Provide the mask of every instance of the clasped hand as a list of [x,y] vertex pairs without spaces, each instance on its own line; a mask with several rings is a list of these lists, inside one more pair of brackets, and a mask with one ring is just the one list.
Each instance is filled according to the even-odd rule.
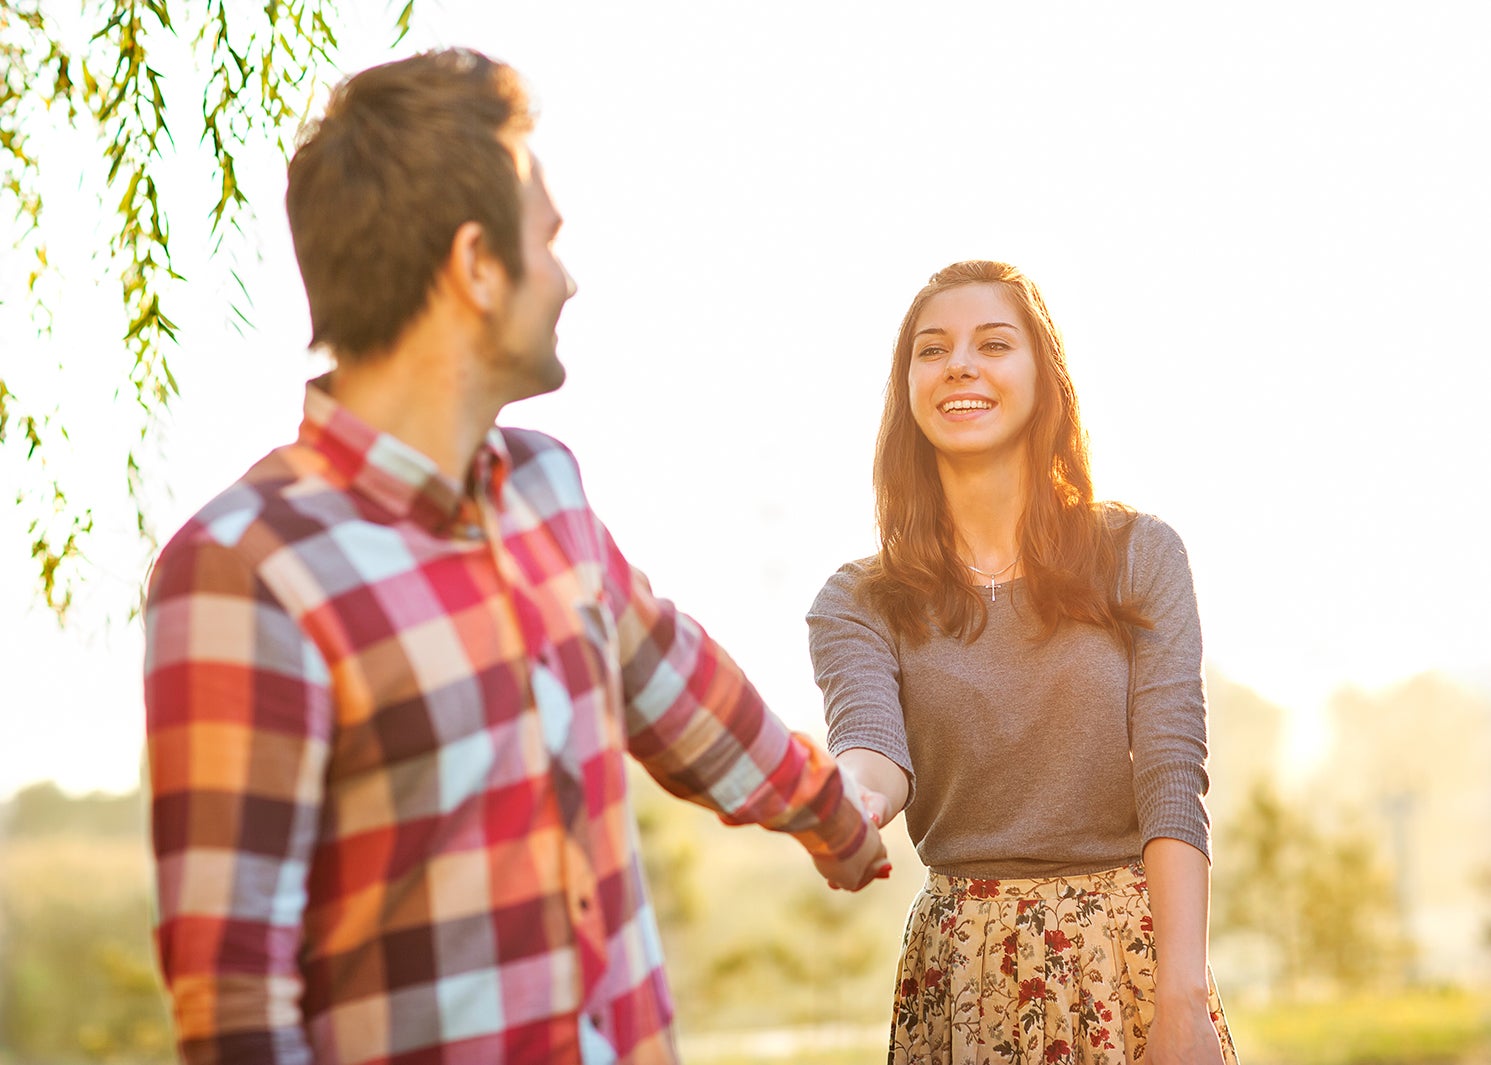
[[884,797],[862,786],[841,761],[840,766],[845,798],[864,814],[868,823],[864,840],[856,851],[844,859],[814,857],[814,864],[831,889],[857,891],[868,885],[872,880],[889,878],[891,866],[879,829],[884,820],[888,802]]

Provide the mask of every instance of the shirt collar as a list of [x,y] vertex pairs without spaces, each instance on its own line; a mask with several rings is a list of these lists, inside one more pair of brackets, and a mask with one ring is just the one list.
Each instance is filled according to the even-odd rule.
[[[463,486],[441,472],[435,461],[390,433],[381,432],[346,409],[327,390],[329,375],[308,382],[298,441],[322,454],[349,490],[360,495],[397,520],[410,519],[434,531],[444,532],[457,520],[467,496]],[[500,487],[510,464],[510,455],[499,429],[494,426],[478,449],[469,472],[472,485],[486,485],[493,501],[499,498]]]

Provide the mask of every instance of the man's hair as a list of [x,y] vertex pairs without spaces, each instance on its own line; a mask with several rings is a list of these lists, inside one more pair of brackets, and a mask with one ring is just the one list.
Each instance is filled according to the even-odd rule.
[[365,70],[336,87],[321,121],[305,130],[289,167],[286,209],[311,314],[311,346],[328,345],[342,360],[354,360],[388,348],[423,307],[438,271],[447,258],[457,229],[470,220],[480,224],[485,245],[516,281],[522,276],[520,184],[511,152],[496,137],[500,132],[525,133],[533,126],[526,93],[514,69],[470,50],[447,50],[427,53]]

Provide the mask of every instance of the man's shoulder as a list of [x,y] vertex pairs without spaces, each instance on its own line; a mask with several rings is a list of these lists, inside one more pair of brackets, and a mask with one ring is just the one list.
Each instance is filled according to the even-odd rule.
[[553,437],[536,430],[502,427],[497,430],[501,435],[512,464],[510,478],[512,486],[543,515],[588,508],[579,467],[574,455],[565,444]]
[[565,456],[573,463],[573,456],[567,446],[557,439],[541,431],[531,429],[502,426],[497,429],[506,445],[515,467],[517,468],[539,459],[546,454],[555,453]]
[[208,550],[219,550],[239,555],[248,568],[254,569],[277,548],[320,532],[335,520],[324,506],[308,505],[312,500],[330,495],[341,496],[324,479],[325,460],[316,451],[299,444],[289,444],[271,451],[190,517],[163,548],[155,566],[157,571],[177,559]]

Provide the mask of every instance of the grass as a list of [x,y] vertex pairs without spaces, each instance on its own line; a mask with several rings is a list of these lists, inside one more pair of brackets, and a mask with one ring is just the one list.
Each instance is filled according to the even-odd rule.
[[[1377,998],[1362,998],[1318,1003],[1230,1009],[1229,1014],[1242,1065],[1491,1065],[1491,992],[1422,991]],[[693,1065],[768,1065],[773,1062],[791,1062],[795,1065],[859,1065],[884,1059],[886,1026],[824,1027],[745,1032],[685,1034],[681,1042],[682,1058]]]
[[1491,1062],[1491,992],[1449,991],[1416,991],[1385,997],[1364,997],[1309,1004],[1229,1009],[1229,1017],[1244,1065],[1436,1065]]

